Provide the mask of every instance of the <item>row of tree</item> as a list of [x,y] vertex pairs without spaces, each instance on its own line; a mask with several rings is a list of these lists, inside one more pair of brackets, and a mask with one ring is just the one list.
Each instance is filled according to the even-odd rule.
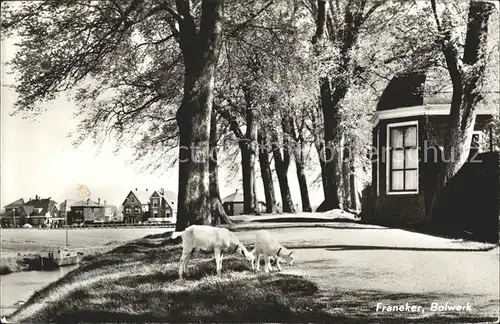
[[355,0],[232,1],[226,0],[124,0],[120,1],[47,0],[20,4],[2,3],[2,36],[18,37],[18,50],[11,64],[16,74],[17,110],[31,115],[43,112],[46,102],[65,91],[78,106],[81,122],[75,136],[77,144],[90,137],[98,144],[113,135],[119,146],[134,146],[136,160],[153,169],[179,165],[178,231],[191,224],[215,224],[229,221],[221,205],[217,170],[221,164],[242,172],[245,213],[258,213],[256,190],[259,169],[269,214],[276,211],[273,168],[277,176],[283,212],[295,212],[288,181],[290,162],[295,163],[303,211],[311,211],[307,175],[317,171],[325,199],[318,209],[359,208],[357,185],[368,183],[370,166],[367,147],[371,141],[371,119],[378,96],[393,75],[410,71],[433,70],[437,78],[452,80],[453,96],[445,153],[447,161],[437,188],[442,188],[466,160],[475,118],[475,108],[482,91],[498,80],[498,56],[492,55],[498,43],[498,31],[489,20],[496,7],[488,1],[465,1]]

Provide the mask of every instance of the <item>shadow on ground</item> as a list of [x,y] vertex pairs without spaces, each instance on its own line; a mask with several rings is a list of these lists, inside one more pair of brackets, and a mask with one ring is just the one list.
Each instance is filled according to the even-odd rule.
[[[324,248],[330,251],[341,251],[364,250],[390,250],[413,251],[421,251],[444,252],[473,252],[490,251],[496,248],[496,246],[481,248],[434,248],[412,247],[407,247],[385,246],[374,246],[352,245],[330,245],[327,246],[304,247],[304,249],[313,248]],[[300,247],[295,247],[295,249],[300,249]]]
[[353,230],[363,230],[367,229],[374,230],[392,230],[389,228],[377,226],[363,225],[359,225],[356,223],[352,223],[356,226],[341,226],[329,225],[323,222],[315,224],[316,223],[302,223],[297,225],[293,224],[286,224],[278,225],[270,224],[270,226],[257,226],[259,225],[252,226],[253,221],[252,223],[246,223],[245,226],[231,228],[231,231],[236,232],[241,232],[253,230],[270,229],[276,229],[305,228],[326,228],[330,229]]

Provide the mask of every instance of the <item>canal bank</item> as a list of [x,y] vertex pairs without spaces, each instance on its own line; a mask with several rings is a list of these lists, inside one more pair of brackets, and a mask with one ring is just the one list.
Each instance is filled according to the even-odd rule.
[[16,310],[22,303],[27,301],[34,292],[57,280],[78,267],[78,265],[71,266],[66,266],[50,271],[32,271],[12,273],[7,275],[0,276],[0,317],[7,316]]
[[106,252],[129,241],[153,234],[157,234],[174,230],[167,228],[103,228],[81,229],[71,229],[67,232],[63,229],[53,229],[49,230],[37,229],[10,229],[0,228],[0,236],[1,240],[0,253],[0,274],[4,274],[22,271],[31,269],[23,262],[17,262],[17,257],[19,253],[22,255],[33,255],[40,254],[41,251],[56,250],[65,247],[67,243],[69,249],[80,252],[85,256],[93,255]]

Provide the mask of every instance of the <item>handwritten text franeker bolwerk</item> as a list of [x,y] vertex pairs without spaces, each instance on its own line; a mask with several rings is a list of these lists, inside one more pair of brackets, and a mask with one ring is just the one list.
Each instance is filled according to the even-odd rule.
[[456,311],[463,312],[471,312],[472,308],[469,302],[465,305],[450,304],[446,302],[442,304],[436,302],[432,302],[430,306],[426,309],[421,305],[412,305],[407,302],[405,304],[399,305],[385,305],[381,303],[376,303],[376,312],[422,312],[422,313],[426,310],[433,312],[452,312]]

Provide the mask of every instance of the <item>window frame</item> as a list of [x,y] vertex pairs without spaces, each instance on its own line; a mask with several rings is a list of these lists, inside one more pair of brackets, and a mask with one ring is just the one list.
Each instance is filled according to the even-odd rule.
[[[391,129],[397,128],[416,127],[416,141],[417,155],[420,160],[419,131],[419,123],[417,119],[412,121],[393,123],[387,123],[386,140],[386,174],[385,178],[386,182],[386,195],[414,195],[419,194],[419,189],[420,181],[419,183],[420,169],[420,161],[416,161],[417,163],[416,169],[410,168],[407,170],[416,170],[417,174],[416,185],[416,190],[391,190],[392,172],[392,160],[391,155],[392,151],[391,140]],[[404,179],[403,181],[403,186],[406,184]],[[403,149],[404,153],[407,150]],[[406,168],[402,169],[406,171]]]

